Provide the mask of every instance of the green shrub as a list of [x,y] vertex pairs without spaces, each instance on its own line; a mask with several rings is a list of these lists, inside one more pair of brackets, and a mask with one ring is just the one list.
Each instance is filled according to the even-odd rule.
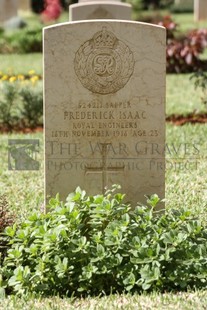
[[18,109],[16,108],[17,104],[16,99],[17,101],[17,90],[16,85],[11,83],[5,82],[6,83],[1,83],[0,87],[1,91],[0,106],[0,124],[2,124],[6,129],[11,130],[17,124],[18,120]]
[[42,88],[37,86],[29,85],[21,87],[21,83],[17,82],[11,83],[6,81],[0,84],[1,93],[0,102],[0,127],[9,131],[11,131],[14,129],[22,129],[26,127],[33,128],[37,127],[42,125],[43,121],[43,97]]
[[37,126],[38,125],[43,123],[43,93],[37,88],[31,88],[25,87],[21,89],[19,93],[21,98],[22,98],[22,116],[24,121],[24,125],[27,127],[33,128]]
[[202,103],[207,107],[207,73],[203,71],[196,71],[198,72],[193,73],[190,78],[190,79],[195,81],[194,82],[195,89],[199,88],[201,89],[203,94],[201,98]]
[[124,1],[132,5],[133,9],[133,11],[140,11],[143,7],[142,0],[128,0]]
[[0,37],[0,53],[27,53],[42,52],[42,28],[40,25],[39,27],[31,28],[26,27],[26,28],[14,31],[10,33],[2,33]]
[[1,271],[3,276],[2,287],[18,295],[26,294],[30,292],[45,295],[77,295],[109,293],[114,292],[152,290],[162,291],[173,290],[185,290],[189,288],[207,288],[207,228],[187,210],[169,210],[164,213],[153,213],[154,208],[159,200],[155,194],[147,201],[150,207],[139,206],[132,210],[129,205],[123,202],[124,195],[109,190],[105,195],[87,196],[85,192],[77,188],[75,193],[69,195],[65,203],[60,202],[58,196],[50,200],[48,214],[32,214],[17,230],[16,226],[6,228],[6,234],[10,239],[10,248]]
[[16,47],[19,53],[27,53],[42,52],[42,27],[37,27],[39,28],[29,29],[25,28],[27,29],[18,32],[18,35],[15,34],[12,38],[12,46]]

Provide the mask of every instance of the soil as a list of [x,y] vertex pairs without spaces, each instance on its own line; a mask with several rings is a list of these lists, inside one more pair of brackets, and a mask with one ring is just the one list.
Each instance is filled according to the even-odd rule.
[[[198,123],[203,124],[207,123],[207,113],[199,113],[201,114],[189,113],[191,114],[183,115],[179,115],[173,114],[169,116],[166,117],[166,122],[171,123],[177,126],[182,126],[188,123],[193,124],[194,124]],[[11,132],[27,134],[25,133],[34,133],[43,132],[43,126],[39,126],[34,128],[22,128],[20,127],[10,128],[2,126],[0,126],[0,133],[11,133]]]
[[185,115],[176,115],[174,114],[166,117],[166,121],[178,126],[181,126],[186,124],[187,123],[195,124],[198,123],[202,124],[207,123],[207,113],[201,113],[199,114],[191,113],[184,116]]
[[43,126],[39,126],[34,128],[22,128],[20,127],[10,128],[2,126],[0,126],[0,133],[21,133],[19,134],[35,133],[42,132],[43,130]]

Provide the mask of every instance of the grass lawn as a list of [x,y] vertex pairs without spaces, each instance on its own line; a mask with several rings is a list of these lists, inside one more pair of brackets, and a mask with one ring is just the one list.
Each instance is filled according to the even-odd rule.
[[31,54],[18,54],[20,55],[14,54],[0,54],[0,71],[5,74],[11,74],[9,75],[16,74],[14,75],[20,74],[24,74],[22,75],[28,74],[28,72],[32,69],[34,69],[36,74],[41,75],[42,75],[42,54],[40,53],[33,53]]
[[185,114],[190,113],[194,111],[199,112],[207,112],[207,107],[202,103],[201,99],[202,95],[202,91],[199,89],[195,89],[194,84],[194,80],[190,80],[191,74],[168,74],[166,78],[166,115],[177,114]]
[[98,298],[75,299],[62,299],[58,298],[36,299],[31,299],[27,301],[23,299],[11,298],[0,300],[0,310],[70,310],[78,309],[83,310],[119,310],[117,309],[127,310],[190,310],[194,309],[205,310],[207,302],[207,291],[199,291],[195,292],[172,294],[157,294],[155,293],[147,295],[115,295],[106,297]]
[[[5,193],[10,204],[10,208],[16,212],[20,218],[24,218],[30,212],[36,210],[40,207],[43,202],[43,190],[44,186],[43,181],[43,139],[42,134],[20,135],[1,135],[0,140],[1,141],[0,148],[1,152],[0,165],[0,196]],[[40,171],[12,171],[8,170],[8,149],[7,147],[8,143],[8,139],[14,139],[12,138],[23,139],[40,139],[40,154],[39,158],[41,163]]]

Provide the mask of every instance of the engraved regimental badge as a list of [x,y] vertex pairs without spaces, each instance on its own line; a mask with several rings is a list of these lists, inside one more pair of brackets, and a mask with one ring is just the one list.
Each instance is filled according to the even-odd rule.
[[111,31],[107,31],[106,27],[102,27],[102,31],[96,32],[93,38],[87,41],[82,45],[80,47],[76,53],[75,58],[75,72],[83,86],[94,93],[105,94],[115,93],[126,85],[132,75],[134,68],[134,61],[133,54],[127,45],[123,42],[117,39],[117,38]]

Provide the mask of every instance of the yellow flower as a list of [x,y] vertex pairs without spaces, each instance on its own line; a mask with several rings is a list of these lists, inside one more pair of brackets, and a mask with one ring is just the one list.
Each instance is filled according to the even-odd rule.
[[19,74],[18,77],[17,75],[18,80],[23,81],[25,79],[24,75]]
[[31,76],[30,80],[34,85],[39,79],[40,78],[36,75],[32,77]]
[[35,71],[33,70],[31,70],[27,73],[30,75],[34,75],[35,73]]
[[8,80],[9,76],[7,75],[3,75],[1,79],[3,81],[4,81]]
[[16,81],[17,78],[14,76],[13,76],[9,78],[9,82],[12,83],[15,81]]

